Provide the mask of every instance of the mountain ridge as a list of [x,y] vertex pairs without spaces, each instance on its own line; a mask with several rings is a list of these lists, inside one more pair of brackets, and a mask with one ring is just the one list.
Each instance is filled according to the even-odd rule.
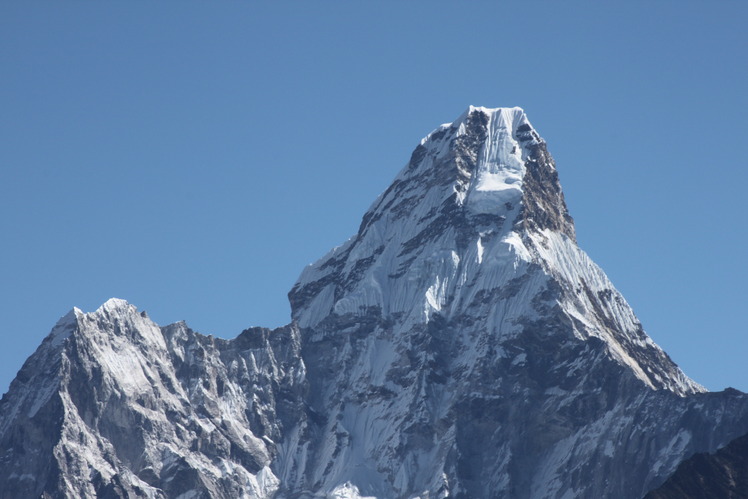
[[734,499],[740,499],[748,497],[748,433],[733,440],[729,443],[712,454],[704,453],[695,454],[681,463],[675,473],[660,487],[648,493],[645,499],[665,499],[689,497],[695,499],[707,499],[716,497]]
[[419,143],[406,166],[365,214],[357,234],[305,269],[289,293],[293,323],[277,329],[250,328],[231,341],[196,334],[184,322],[160,327],[124,300],[112,299],[89,315],[75,309],[65,316],[23,367],[0,404],[0,496],[133,497],[429,497],[638,497],[664,482],[681,460],[696,452],[711,452],[748,430],[748,396],[738,392],[710,393],[686,376],[646,334],[632,310],[604,274],[578,246],[553,159],[521,108],[471,108],[452,123],[439,126]]

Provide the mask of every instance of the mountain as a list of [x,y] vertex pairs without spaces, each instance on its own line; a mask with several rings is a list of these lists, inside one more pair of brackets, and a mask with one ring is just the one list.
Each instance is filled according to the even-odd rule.
[[528,498],[639,498],[664,482],[684,459],[698,452],[712,452],[748,431],[748,396],[734,390],[711,394],[686,376],[646,334],[629,306],[603,273],[577,245],[552,156],[521,108],[470,108],[453,122],[439,127],[423,139],[398,177],[367,211],[356,235],[305,269],[291,291],[292,323],[276,330],[250,328],[231,341],[200,335],[181,322],[161,328],[130,304],[114,298],[89,315],[76,309],[63,317],[18,374],[0,403],[0,497],[175,497],[384,498],[505,497]]
[[269,497],[279,484],[268,466],[276,453],[274,444],[300,420],[305,371],[299,352],[299,330],[293,326],[274,330],[250,329],[230,341],[195,334],[183,322],[160,328],[124,300],[111,299],[90,315],[75,309],[61,319],[36,352],[28,359],[0,403],[0,498],[37,498],[45,492],[52,497]]

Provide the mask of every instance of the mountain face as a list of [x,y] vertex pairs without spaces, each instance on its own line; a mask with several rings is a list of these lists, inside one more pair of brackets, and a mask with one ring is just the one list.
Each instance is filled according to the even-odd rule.
[[160,328],[123,300],[111,299],[92,315],[75,309],[62,319],[22,368],[0,405],[0,498],[37,498],[46,492],[51,497],[185,497],[271,497],[279,483],[269,466],[276,453],[274,442],[301,420],[302,400],[306,385],[304,364],[299,355],[299,330],[291,326],[275,330],[249,329],[230,342],[193,333],[183,322]]
[[727,499],[748,499],[748,434],[737,438],[724,447],[713,454],[701,453],[696,454],[682,463],[677,470],[662,486],[648,494],[644,499],[679,499],[683,498],[700,499],[722,498]]
[[638,498],[664,482],[684,459],[698,452],[712,452],[748,430],[748,396],[736,391],[710,393],[687,377],[645,333],[632,310],[603,273],[578,246],[552,158],[522,109],[470,108],[453,123],[442,125],[422,140],[406,166],[364,216],[358,234],[305,270],[289,294],[293,323],[277,330],[250,328],[231,341],[200,335],[181,323],[160,327],[123,300],[110,300],[94,313],[69,312],[28,360],[0,403],[0,497],[121,497],[384,498],[505,497],[528,498]]

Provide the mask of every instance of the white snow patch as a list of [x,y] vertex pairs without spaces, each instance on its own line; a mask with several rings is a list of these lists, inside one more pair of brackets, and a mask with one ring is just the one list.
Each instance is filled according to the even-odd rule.
[[360,495],[359,488],[349,482],[347,482],[334,488],[327,496],[328,499],[378,499],[373,496],[364,496]]

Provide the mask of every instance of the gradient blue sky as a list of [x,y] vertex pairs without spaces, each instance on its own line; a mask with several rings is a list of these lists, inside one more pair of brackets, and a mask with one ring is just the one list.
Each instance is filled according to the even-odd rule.
[[281,326],[290,320],[286,294],[304,266],[353,235],[367,207],[407,161],[421,137],[441,123],[453,120],[469,105],[524,107],[554,155],[581,246],[602,266],[633,307],[648,332],[690,376],[715,391],[730,385],[748,391],[748,330],[744,314],[747,299],[748,163],[744,150],[748,128],[748,39],[746,2],[361,2],[173,2],[2,2],[0,12],[0,393],[58,319],[74,306],[90,312],[113,295],[130,301],[162,325],[183,319],[200,332],[230,338],[249,326]]

